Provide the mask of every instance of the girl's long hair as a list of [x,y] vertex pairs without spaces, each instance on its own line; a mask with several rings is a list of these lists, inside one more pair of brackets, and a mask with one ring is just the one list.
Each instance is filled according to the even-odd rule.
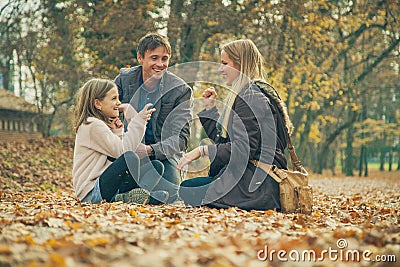
[[104,121],[108,125],[109,123],[103,113],[95,107],[95,99],[103,100],[106,95],[112,88],[116,87],[115,83],[110,80],[99,78],[92,78],[85,83],[79,90],[76,95],[75,101],[76,101],[75,109],[74,114],[74,118],[73,129],[75,134],[82,123],[87,123],[88,117],[94,117]]

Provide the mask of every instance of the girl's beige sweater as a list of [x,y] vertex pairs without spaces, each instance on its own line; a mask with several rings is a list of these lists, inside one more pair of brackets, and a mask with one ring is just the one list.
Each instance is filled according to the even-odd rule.
[[98,178],[112,162],[107,160],[107,156],[117,158],[127,151],[135,151],[144,136],[145,128],[147,122],[137,114],[130,122],[125,133],[123,127],[120,129],[110,129],[105,122],[93,117],[89,117],[86,124],[80,125],[77,132],[75,141],[73,167],[72,175],[75,194],[81,201],[93,188]]

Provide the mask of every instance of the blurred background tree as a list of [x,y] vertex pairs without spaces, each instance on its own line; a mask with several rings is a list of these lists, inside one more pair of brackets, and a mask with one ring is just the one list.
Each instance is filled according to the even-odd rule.
[[[99,76],[114,79],[121,67],[128,65],[136,65],[136,46],[139,38],[148,32],[157,31],[169,36],[173,51],[171,65],[178,65],[199,60],[219,62],[220,45],[229,40],[240,38],[251,38],[265,56],[268,81],[279,91],[286,103],[295,126],[294,141],[299,156],[309,168],[318,173],[341,164],[343,173],[351,176],[356,169],[359,175],[368,175],[368,162],[378,164],[382,170],[386,160],[391,170],[396,161],[399,169],[400,110],[399,97],[400,8],[396,0],[333,1],[329,0],[310,1],[248,0],[147,0],[132,1],[124,0],[84,1],[79,0],[12,0],[3,2],[0,11],[0,71],[4,88],[15,92],[36,104],[39,112],[51,112],[49,119],[43,122],[42,132],[45,137],[51,134],[71,134],[69,125],[74,94],[81,84],[90,76]],[[206,84],[192,83],[198,98]],[[195,127],[193,137],[201,136],[199,127]],[[219,95],[224,96],[222,88],[218,87]]]

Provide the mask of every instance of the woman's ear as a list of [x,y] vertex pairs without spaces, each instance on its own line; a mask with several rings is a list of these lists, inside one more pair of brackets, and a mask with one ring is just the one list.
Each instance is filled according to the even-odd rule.
[[99,99],[95,99],[94,104],[95,108],[101,111],[102,107],[101,102]]

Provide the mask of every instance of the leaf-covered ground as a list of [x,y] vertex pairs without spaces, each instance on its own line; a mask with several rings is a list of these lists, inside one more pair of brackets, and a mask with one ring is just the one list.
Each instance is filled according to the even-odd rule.
[[2,144],[0,151],[0,266],[182,266],[400,266],[400,229],[399,224],[400,172],[372,172],[369,178],[345,177],[314,177],[310,179],[315,194],[313,215],[283,214],[272,211],[255,211],[249,212],[234,208],[226,209],[193,208],[185,207],[179,202],[172,205],[154,206],[143,206],[119,203],[82,204],[74,197],[71,181],[71,172],[73,149],[73,139],[50,138],[42,141]]

